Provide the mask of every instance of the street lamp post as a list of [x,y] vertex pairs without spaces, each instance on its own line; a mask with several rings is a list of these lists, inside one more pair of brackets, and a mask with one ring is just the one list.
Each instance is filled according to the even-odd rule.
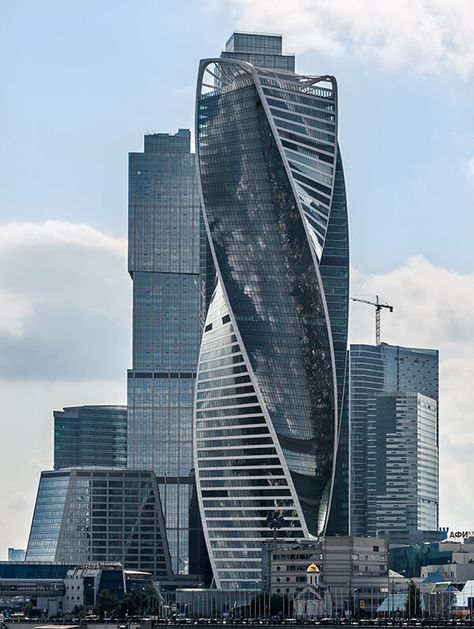
[[268,614],[270,618],[272,614],[271,603],[271,599],[272,589],[271,585],[272,579],[272,553],[275,548],[276,544],[276,540],[277,530],[284,526],[285,520],[282,510],[269,512],[269,513],[266,519],[267,526],[273,530],[273,540],[270,551],[269,556],[269,564],[268,593]]
[[[353,618],[358,617],[358,606],[356,606],[356,593],[358,592],[358,588],[354,588],[352,594],[352,600],[353,614]],[[357,612],[357,617],[356,614],[356,610]]]
[[[390,612],[390,553],[387,547],[386,559],[387,563],[387,618],[389,621],[391,617]],[[388,542],[387,540],[387,544],[388,546]]]

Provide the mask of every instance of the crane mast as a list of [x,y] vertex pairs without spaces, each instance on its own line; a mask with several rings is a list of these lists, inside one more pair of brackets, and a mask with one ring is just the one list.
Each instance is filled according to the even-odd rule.
[[393,306],[383,302],[381,302],[378,295],[376,295],[376,300],[372,301],[360,298],[354,297],[349,297],[352,301],[374,306],[375,308],[375,333],[376,345],[380,345],[381,341],[381,312],[382,308],[386,308],[392,313],[394,308]]

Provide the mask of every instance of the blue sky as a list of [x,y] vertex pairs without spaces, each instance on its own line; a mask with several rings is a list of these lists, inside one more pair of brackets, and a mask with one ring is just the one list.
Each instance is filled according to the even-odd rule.
[[[7,122],[2,135],[1,220],[41,220],[48,218],[88,223],[117,236],[126,236],[127,152],[141,149],[144,131],[175,129],[193,124],[193,103],[196,68],[199,58],[218,54],[243,11],[238,2],[177,2],[106,0],[97,1],[50,0],[43,2],[2,0],[1,69],[6,97],[0,101],[0,118]],[[391,67],[373,55],[365,57],[300,48],[297,67],[303,72],[336,74],[340,87],[341,135],[351,205],[353,262],[371,271],[391,268],[413,254],[422,254],[449,267],[467,271],[470,267],[469,236],[474,226],[472,208],[474,181],[467,178],[467,161],[474,156],[474,134],[471,111],[474,93],[472,83],[443,67],[423,71],[408,62]],[[449,221],[456,215],[456,239],[449,235]]]
[[[0,0],[0,74],[2,78],[0,164],[0,389],[5,408],[1,441],[11,445],[1,463],[0,503],[6,505],[0,518],[0,559],[7,545],[25,545],[39,470],[51,466],[51,411],[63,405],[125,401],[125,370],[130,364],[130,284],[126,273],[127,153],[142,150],[144,132],[172,131],[193,125],[195,80],[199,58],[218,55],[233,29],[283,33],[285,50],[296,53],[299,72],[337,75],[340,100],[340,133],[350,206],[353,294],[380,294],[396,306],[394,314],[384,316],[383,335],[388,342],[441,348],[441,419],[443,476],[441,502],[442,524],[472,527],[474,514],[466,514],[459,498],[470,490],[467,479],[474,471],[470,458],[474,441],[472,422],[474,267],[471,242],[474,231],[474,80],[474,5],[467,0],[358,0],[340,0],[330,6],[321,0],[178,0],[174,3],[152,0]],[[355,305],[352,315],[352,341],[372,340],[372,311]]]

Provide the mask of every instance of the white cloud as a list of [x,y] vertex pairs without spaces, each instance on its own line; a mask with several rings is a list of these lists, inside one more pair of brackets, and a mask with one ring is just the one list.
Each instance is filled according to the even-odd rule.
[[126,240],[107,235],[89,226],[55,221],[47,221],[41,224],[27,223],[10,223],[0,227],[0,347],[0,378],[17,379],[61,378],[65,379],[114,377],[127,367],[129,353],[131,284],[126,271]]
[[227,0],[232,7],[237,28],[248,31],[279,32],[284,33],[286,49],[295,52],[311,50],[324,52],[331,55],[348,54],[364,59],[373,59],[393,67],[406,67],[422,70],[441,70],[445,72],[453,72],[465,79],[472,75],[474,68],[474,3],[470,0],[358,0],[338,0],[334,2],[318,0]]
[[48,220],[42,223],[10,222],[0,227],[0,251],[22,246],[31,247],[44,247],[73,245],[89,249],[95,249],[107,252],[122,257],[126,255],[127,243],[126,239],[112,237],[101,232],[86,224],[78,224],[53,220]]
[[466,175],[468,180],[470,181],[474,181],[474,156],[467,161]]
[[28,296],[0,290],[0,332],[5,331],[10,335],[20,337],[24,334],[26,322],[33,312],[34,302]]
[[[422,257],[413,257],[402,267],[386,274],[368,275],[356,270],[352,274],[352,295],[373,297],[377,294],[394,306],[394,313],[382,312],[382,341],[409,346],[435,348],[440,349],[440,407],[441,505],[440,524],[464,527],[471,527],[470,515],[466,508],[466,499],[471,493],[471,480],[474,475],[474,421],[474,273],[462,274],[434,265]],[[352,302],[351,309],[351,342],[374,342],[374,308]]]
[[5,557],[7,546],[24,547],[26,543],[40,471],[52,467],[52,411],[68,405],[124,403],[126,398],[126,370],[130,365],[131,283],[126,270],[126,241],[103,233],[87,225],[53,221],[41,223],[9,223],[0,227],[0,395],[3,419],[1,435],[0,484],[0,560]]

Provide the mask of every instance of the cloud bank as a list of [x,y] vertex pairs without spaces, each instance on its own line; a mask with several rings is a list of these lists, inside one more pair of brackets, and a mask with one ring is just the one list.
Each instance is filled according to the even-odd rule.
[[105,235],[89,226],[56,221],[47,221],[41,224],[25,223],[11,223],[0,227],[0,298],[2,306],[0,310],[0,379],[62,379],[69,380],[119,377],[128,362],[130,330],[130,281],[126,272],[126,240]]
[[[40,470],[51,467],[52,449],[52,411],[66,405],[94,403],[124,403],[126,396],[126,370],[130,363],[131,285],[126,269],[126,241],[105,235],[86,225],[49,221],[41,224],[11,224],[0,227],[0,394],[3,414],[2,437],[9,447],[3,449],[0,461],[0,478],[16,480],[0,483],[0,503],[4,505],[0,520],[0,559],[8,546],[25,546]],[[382,317],[382,340],[395,344],[440,348],[441,524],[461,528],[473,526],[465,507],[471,495],[471,479],[474,473],[474,430],[472,424],[474,401],[474,274],[462,274],[433,264],[423,257],[413,257],[399,268],[385,274],[368,274],[359,269],[353,269],[351,294],[357,296],[379,295],[396,307],[392,315],[384,311]],[[374,342],[374,313],[371,307],[353,303],[351,307],[351,342]]]
[[22,547],[26,545],[40,470],[52,468],[52,411],[67,405],[126,403],[126,370],[130,365],[131,284],[126,268],[127,240],[112,237],[86,225],[57,221],[47,221],[43,223],[10,223],[0,226],[0,396],[2,402],[2,414],[0,472],[0,502],[3,506],[0,515],[0,559],[6,558],[6,546]]
[[464,79],[471,77],[474,71],[474,3],[470,0],[357,0],[338,0],[332,3],[325,0],[242,0],[226,0],[232,8],[237,28],[248,31],[275,32],[284,33],[286,49],[294,52],[319,51],[331,55],[350,55],[360,59],[379,61],[389,67],[407,67],[425,71],[437,70],[453,73]]

